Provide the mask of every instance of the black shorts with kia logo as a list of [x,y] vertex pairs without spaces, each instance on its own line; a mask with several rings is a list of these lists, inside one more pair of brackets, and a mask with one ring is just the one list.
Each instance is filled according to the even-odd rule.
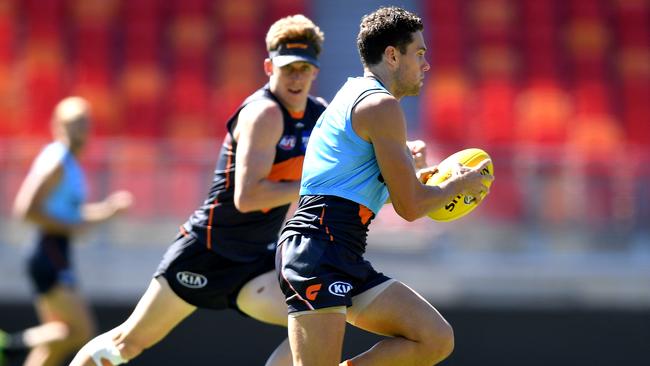
[[276,253],[275,266],[282,291],[285,296],[290,313],[320,309],[336,306],[351,306],[353,297],[366,291],[388,280],[388,277],[376,271],[368,261],[363,258],[370,221],[374,218],[374,214],[364,206],[341,197],[317,195],[313,196],[301,196],[294,216],[284,225]]
[[169,247],[153,277],[164,276],[174,293],[189,304],[202,308],[217,309],[233,308],[237,310],[236,299],[239,292],[246,283],[256,277],[274,269],[274,246],[269,246],[268,254],[250,262],[238,262],[221,256],[208,248],[190,234],[179,234],[173,244]]
[[280,285],[286,299],[290,313],[339,306],[352,306],[351,298],[388,280],[388,277],[378,272],[362,257],[365,251],[368,226],[375,215],[364,206],[344,198],[333,196],[313,195],[315,196],[301,196],[298,207],[292,218],[285,224],[276,254],[276,269],[278,273]]
[[291,235],[280,242],[276,256],[276,268],[279,274],[280,285],[286,299],[289,313],[314,310],[337,306],[352,306],[351,298],[368,290],[390,279],[382,273],[376,271],[369,262],[346,247],[329,241],[301,235]]

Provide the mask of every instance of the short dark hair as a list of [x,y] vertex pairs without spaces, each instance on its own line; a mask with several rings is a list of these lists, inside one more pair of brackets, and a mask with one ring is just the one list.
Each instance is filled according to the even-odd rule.
[[407,45],[413,41],[412,33],[423,30],[423,24],[420,17],[404,9],[396,7],[382,7],[372,13],[364,16],[361,21],[359,33],[357,37],[357,45],[362,62],[365,66],[369,66],[377,64],[381,61],[383,53],[388,46],[393,46],[399,49],[402,54],[405,54]]

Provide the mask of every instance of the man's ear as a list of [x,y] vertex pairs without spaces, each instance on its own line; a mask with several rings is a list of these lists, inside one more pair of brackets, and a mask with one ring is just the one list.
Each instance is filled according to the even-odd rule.
[[384,57],[388,65],[394,68],[397,64],[399,57],[398,55],[399,51],[396,47],[392,46],[387,46],[384,51]]
[[270,58],[266,58],[264,61],[264,66],[263,64],[265,74],[270,77],[273,73],[273,64],[271,59]]

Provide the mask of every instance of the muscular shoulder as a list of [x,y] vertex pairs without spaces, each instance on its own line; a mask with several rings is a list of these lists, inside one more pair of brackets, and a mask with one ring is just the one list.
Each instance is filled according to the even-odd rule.
[[276,102],[266,99],[254,101],[244,107],[239,114],[239,120],[245,119],[244,120],[264,123],[264,121],[275,120],[282,120],[282,111]]
[[378,92],[369,95],[358,102],[354,110],[355,114],[363,114],[361,115],[370,114],[380,114],[384,112],[389,112],[400,109],[399,102],[397,99],[390,94],[383,92]]
[[258,100],[248,104],[240,111],[235,128],[235,138],[238,139],[242,132],[248,132],[253,129],[272,133],[275,131],[281,131],[283,124],[283,115],[279,106],[273,100]]
[[48,175],[58,170],[62,170],[63,162],[66,156],[67,150],[61,143],[51,143],[44,148],[39,154],[34,161],[31,168],[31,174],[38,175]]
[[365,140],[370,141],[374,131],[389,129],[393,128],[396,123],[403,123],[404,117],[398,100],[391,95],[386,93],[376,93],[368,96],[359,102],[355,107],[352,113],[352,119],[353,127],[356,133]]

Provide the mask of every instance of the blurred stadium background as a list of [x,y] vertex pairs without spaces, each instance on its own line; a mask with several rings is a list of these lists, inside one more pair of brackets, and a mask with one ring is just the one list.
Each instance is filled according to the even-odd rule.
[[[404,100],[411,137],[427,140],[431,163],[465,147],[481,147],[493,155],[497,179],[483,207],[458,222],[441,224],[424,219],[406,224],[388,206],[372,226],[368,256],[378,268],[412,286],[441,308],[456,328],[457,349],[445,365],[650,365],[650,3],[646,0],[404,0],[400,2],[323,0],[0,0],[0,328],[15,330],[35,323],[29,286],[22,263],[34,236],[29,227],[11,218],[12,200],[33,158],[49,138],[49,117],[54,104],[64,96],[74,94],[89,98],[94,108],[93,138],[83,158],[93,198],[122,187],[135,193],[137,203],[129,215],[80,238],[75,256],[83,292],[94,302],[103,331],[123,320],[141,294],[178,227],[204,197],[224,131],[224,122],[244,97],[263,83],[264,36],[269,25],[279,17],[300,12],[310,16],[326,33],[321,72],[313,93],[331,99],[346,77],[362,72],[354,44],[360,17],[381,5],[401,5],[424,16],[431,69],[420,97]],[[259,364],[284,332],[227,314],[200,312],[135,364]],[[374,338],[351,330],[346,353],[367,347]],[[260,349],[257,357],[247,349]]]

